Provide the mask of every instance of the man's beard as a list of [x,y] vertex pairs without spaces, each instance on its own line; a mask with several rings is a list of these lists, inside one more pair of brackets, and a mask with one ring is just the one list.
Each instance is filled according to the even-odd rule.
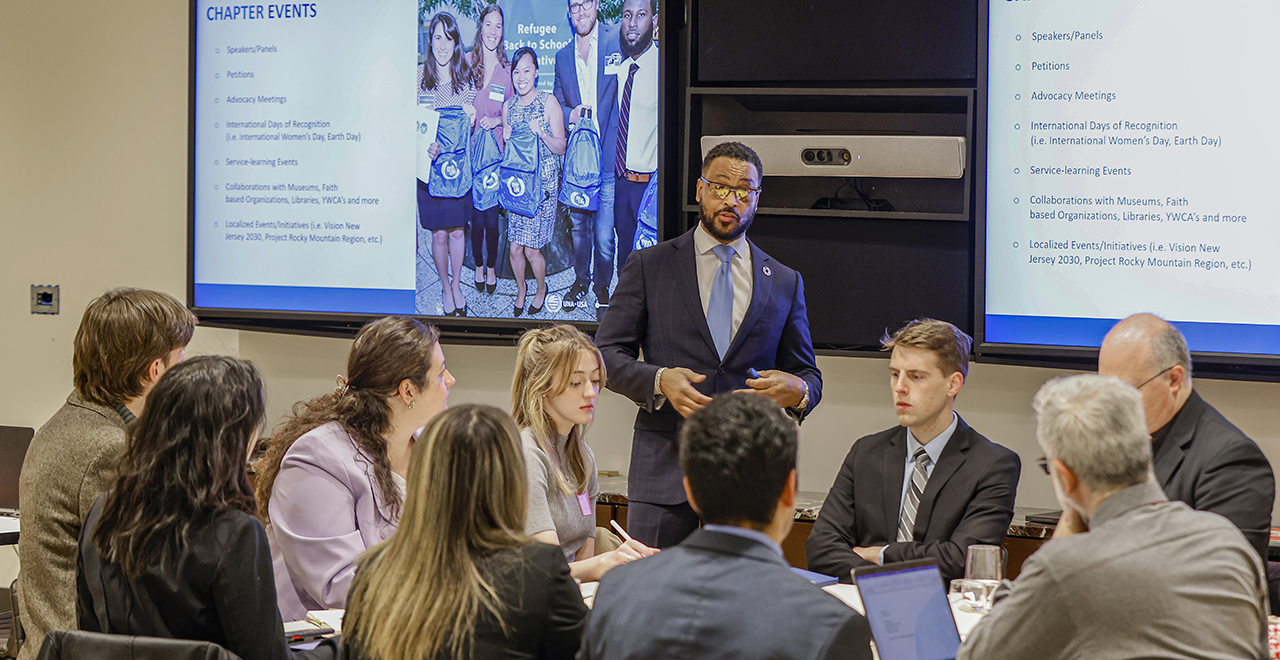
[[[744,220],[741,215],[736,210],[730,211],[719,211],[709,215],[705,209],[701,209],[700,213],[702,225],[708,234],[720,241],[729,242],[735,240],[746,233],[753,221],[753,218],[748,218]],[[716,217],[724,213],[732,213],[739,221],[734,230],[729,233],[722,232],[716,224]]]
[[623,55],[627,58],[635,59],[646,51],[652,42],[653,34],[653,24],[650,22],[648,29],[642,34],[634,46],[628,44],[625,34],[621,35],[620,42],[620,49]]
[[594,28],[598,19],[593,17],[587,25],[585,31],[579,31],[576,21],[573,24],[576,36],[584,37],[588,36]]

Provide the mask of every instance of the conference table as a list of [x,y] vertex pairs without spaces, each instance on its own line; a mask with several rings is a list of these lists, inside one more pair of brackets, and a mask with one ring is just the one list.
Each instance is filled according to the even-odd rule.
[[[1027,507],[1015,507],[1015,515],[1009,527],[1003,544],[1008,552],[1006,575],[1011,579],[1017,576],[1024,561],[1052,536],[1055,527],[1029,521],[1026,517],[1051,511],[1050,509]],[[820,512],[827,492],[798,491],[795,508],[795,522],[788,536],[781,545],[786,559],[790,565],[800,568],[808,568],[804,545]],[[597,497],[597,525],[609,529],[611,520],[617,520],[625,529],[628,499],[627,494],[627,477],[619,475],[599,476],[599,493]]]

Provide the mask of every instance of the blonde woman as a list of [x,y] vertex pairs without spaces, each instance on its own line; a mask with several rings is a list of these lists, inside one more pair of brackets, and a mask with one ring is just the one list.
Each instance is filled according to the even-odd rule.
[[441,413],[425,429],[414,447],[408,478],[409,487],[397,535],[371,548],[361,559],[349,596],[344,622],[345,657],[357,660],[400,660],[406,658],[573,658],[579,646],[586,609],[560,550],[533,541],[523,533],[527,490],[517,429],[508,414],[491,406],[468,404]]
[[653,554],[655,550],[632,540],[613,551],[595,554],[595,503],[598,487],[594,455],[584,440],[584,427],[592,421],[597,398],[605,376],[602,356],[586,335],[569,324],[528,331],[520,341],[512,393],[513,415],[521,430],[528,479],[529,505],[525,531],[538,540],[561,547],[574,578],[584,581],[597,581],[612,567]]

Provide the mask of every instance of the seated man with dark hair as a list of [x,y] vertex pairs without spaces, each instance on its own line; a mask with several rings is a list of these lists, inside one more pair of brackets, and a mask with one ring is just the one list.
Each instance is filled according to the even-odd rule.
[[857,440],[850,450],[823,505],[806,545],[808,569],[850,582],[854,567],[926,558],[935,559],[944,579],[963,577],[968,545],[1002,543],[1011,520],[1021,465],[1017,454],[979,434],[954,412],[954,402],[966,380],[972,339],[949,322],[918,318],[883,340],[883,349],[892,351],[889,362],[890,388],[900,426]]
[[48,631],[59,629],[76,629],[76,553],[81,526],[92,504],[114,479],[116,464],[126,445],[126,427],[142,414],[149,392],[166,370],[181,361],[198,319],[176,299],[162,292],[123,288],[108,291],[89,303],[81,320],[73,346],[73,380],[75,389],[60,409],[35,433],[25,457],[19,480],[19,505],[23,527],[18,546],[22,564],[19,580],[18,606],[27,637],[19,655],[22,659],[35,658]]
[[827,658],[871,658],[869,626],[863,616],[789,570],[780,546],[793,524],[796,493],[797,426],[776,404],[751,393],[722,394],[688,419],[682,429],[679,456],[689,503],[707,524],[679,545],[654,556],[613,569],[602,579],[578,658],[638,659],[723,657],[740,659]]

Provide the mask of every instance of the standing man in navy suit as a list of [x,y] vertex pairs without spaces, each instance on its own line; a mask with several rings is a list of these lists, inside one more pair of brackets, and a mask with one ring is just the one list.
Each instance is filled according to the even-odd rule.
[[[607,304],[614,267],[615,250],[613,216],[616,178],[612,172],[615,161],[618,125],[617,75],[622,59],[619,49],[619,27],[602,25],[598,19],[598,0],[569,0],[567,9],[575,37],[556,53],[553,92],[562,107],[569,110],[568,123],[572,126],[589,110],[600,132],[602,173],[599,205],[596,212],[570,208],[576,280],[564,299],[565,308],[577,308],[590,288],[594,290],[599,304]],[[594,279],[592,273],[594,247]]]
[[741,389],[765,397],[801,420],[819,403],[822,383],[810,337],[801,275],[776,261],[745,238],[758,204],[763,167],[756,153],[740,142],[718,144],[706,154],[697,188],[701,223],[686,234],[633,254],[625,264],[610,306],[595,337],[607,364],[608,388],[635,401],[641,407],[636,419],[628,483],[629,495],[628,529],[633,537],[652,547],[668,547],[680,542],[698,526],[699,517],[687,501],[678,460],[677,433],[685,417],[704,407],[717,394]]

